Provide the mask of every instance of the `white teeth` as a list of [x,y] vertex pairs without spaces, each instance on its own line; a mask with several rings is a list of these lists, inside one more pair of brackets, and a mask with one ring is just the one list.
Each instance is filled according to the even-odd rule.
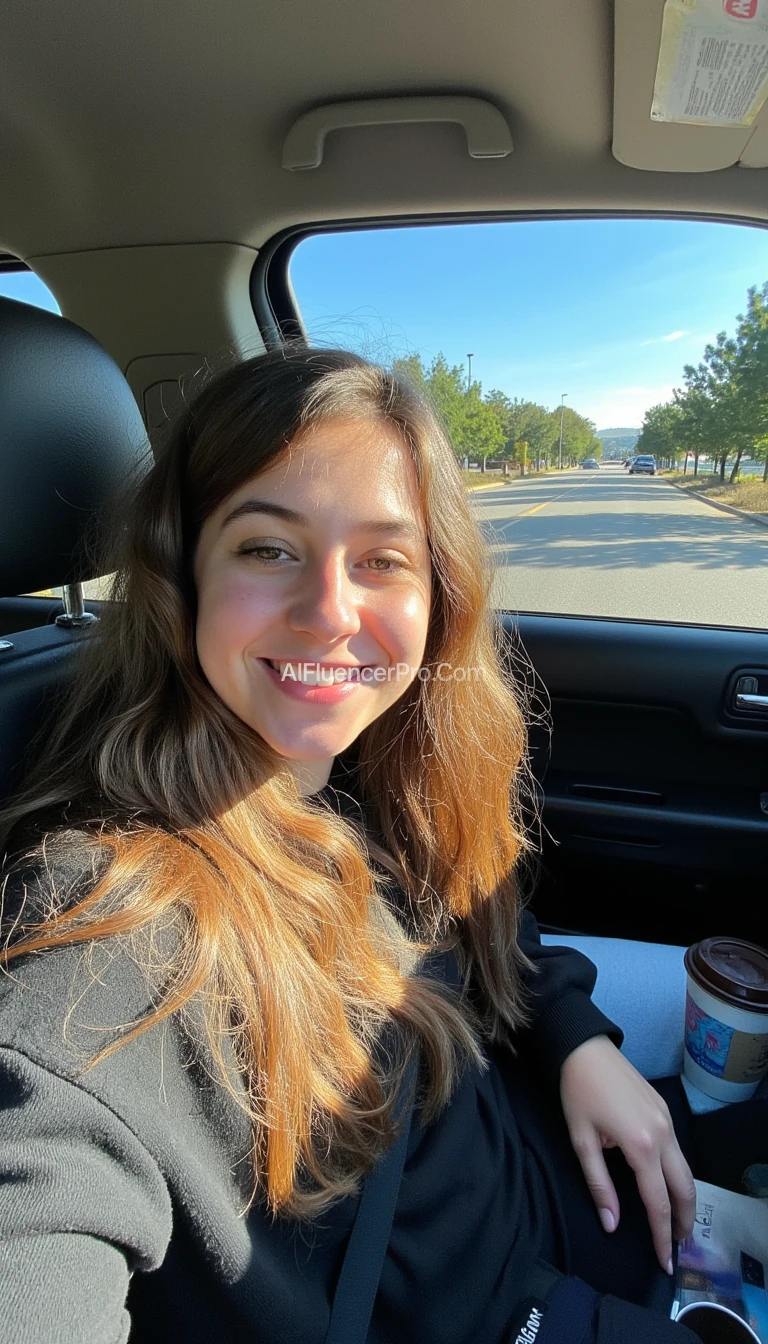
[[291,662],[284,662],[278,663],[272,660],[268,660],[273,668],[280,676],[282,680],[297,682],[308,685],[332,685],[338,680],[342,680],[342,670],[331,667],[323,667],[313,663]]
[[308,685],[331,684],[333,683],[334,678],[332,669],[310,669],[297,664],[292,670],[296,680]]

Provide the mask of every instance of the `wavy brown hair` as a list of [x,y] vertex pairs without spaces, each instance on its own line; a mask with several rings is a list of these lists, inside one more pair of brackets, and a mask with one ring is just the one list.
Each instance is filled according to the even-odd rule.
[[[423,1061],[420,1113],[427,1123],[444,1107],[467,1060],[482,1061],[479,1038],[507,1039],[528,1019],[521,972],[531,967],[516,943],[520,903],[514,871],[525,845],[518,794],[526,760],[525,720],[496,644],[488,553],[469,509],[456,457],[432,408],[404,381],[350,353],[301,347],[269,353],[220,373],[194,400],[121,510],[116,554],[104,562],[118,570],[99,636],[85,648],[78,674],[23,791],[3,813],[3,829],[69,802],[78,817],[80,842],[100,860],[94,885],[74,899],[57,892],[43,920],[17,922],[3,960],[100,939],[127,937],[170,919],[178,936],[151,1012],[122,1029],[103,1055],[199,998],[205,1004],[208,1038],[220,1079],[253,1121],[253,1188],[273,1210],[307,1217],[356,1187],[397,1131],[397,1093],[416,1047]],[[367,835],[319,801],[301,797],[288,764],[216,697],[196,657],[192,560],[202,524],[237,488],[270,467],[311,427],[337,417],[396,426],[413,457],[429,544],[434,586],[423,667],[475,668],[479,677],[419,679],[356,740],[360,786],[375,823]],[[456,947],[466,992],[457,995],[418,969],[428,949],[448,944]],[[384,868],[395,874],[411,902],[408,928],[389,905]]]

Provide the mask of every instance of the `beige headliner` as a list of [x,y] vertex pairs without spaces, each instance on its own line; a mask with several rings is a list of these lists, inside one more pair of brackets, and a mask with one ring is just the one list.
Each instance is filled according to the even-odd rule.
[[[258,336],[247,300],[246,278],[260,246],[277,232],[295,223],[442,212],[592,209],[723,213],[762,221],[768,205],[768,167],[740,167],[737,162],[768,163],[768,118],[764,112],[750,132],[656,125],[649,118],[663,0],[616,0],[616,63],[613,6],[605,0],[285,0],[268,5],[254,0],[37,0],[6,0],[0,61],[0,246],[27,260],[50,283],[66,312],[93,329],[127,367],[138,358],[162,363],[132,370],[138,392],[169,358],[196,360],[234,342],[241,349],[256,349]],[[515,149],[507,159],[472,160],[457,125],[379,127],[337,131],[328,137],[321,167],[292,174],[281,167],[282,142],[297,116],[316,105],[343,99],[417,94],[476,95],[494,102],[510,123]]]

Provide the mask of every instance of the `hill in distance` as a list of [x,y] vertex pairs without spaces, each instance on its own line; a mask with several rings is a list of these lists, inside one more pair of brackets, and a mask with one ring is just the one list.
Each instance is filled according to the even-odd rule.
[[635,442],[640,433],[640,428],[610,428],[598,431],[596,437],[602,440],[608,439],[627,438],[633,438]]
[[634,449],[641,431],[637,428],[625,427],[627,428],[611,428],[599,431],[596,436],[602,443],[606,460],[611,460],[629,453]]

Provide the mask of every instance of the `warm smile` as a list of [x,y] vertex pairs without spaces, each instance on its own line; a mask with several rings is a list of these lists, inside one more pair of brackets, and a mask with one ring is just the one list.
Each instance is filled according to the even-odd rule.
[[287,661],[258,658],[258,662],[264,669],[271,682],[285,694],[292,698],[316,704],[331,704],[341,701],[366,682],[365,673],[375,672],[376,668],[360,665],[343,665],[323,664],[307,661]]
[[283,678],[314,685],[318,684],[327,685],[364,679],[375,672],[376,665],[342,664],[305,660],[288,660],[266,659],[267,664]]

